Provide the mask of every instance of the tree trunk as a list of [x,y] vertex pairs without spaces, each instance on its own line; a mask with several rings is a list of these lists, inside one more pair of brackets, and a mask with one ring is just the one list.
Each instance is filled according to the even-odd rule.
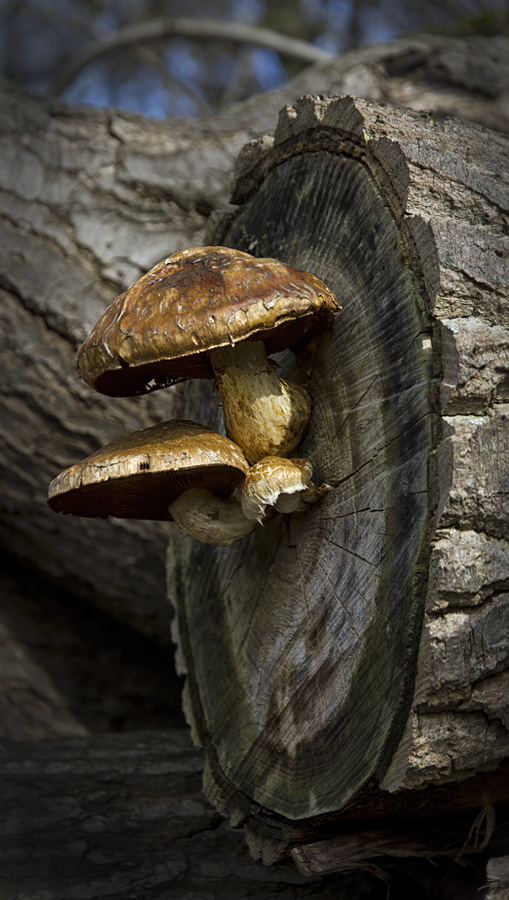
[[[50,106],[11,87],[4,87],[0,183],[3,190],[3,212],[0,222],[1,359],[3,372],[0,421],[2,486],[0,517],[0,538],[3,547],[69,592],[91,601],[167,647],[170,643],[169,612],[165,597],[164,558],[168,527],[157,523],[81,520],[53,515],[46,505],[48,483],[63,468],[81,459],[118,435],[179,414],[179,391],[160,393],[145,401],[111,400],[96,394],[78,379],[73,366],[74,351],[115,296],[159,259],[188,244],[200,243],[206,216],[212,206],[226,203],[229,166],[221,164],[226,154],[235,154],[246,136],[202,134],[199,122],[168,129],[166,124],[120,113]],[[197,150],[194,164],[188,147],[195,142]]]
[[16,741],[32,741],[41,739],[184,726],[180,698],[181,686],[173,676],[168,651],[106,616],[98,610],[44,583],[34,575],[0,556],[0,737]]
[[[282,373],[307,386],[313,401],[311,424],[298,454],[311,458],[318,479],[334,489],[307,513],[280,517],[231,548],[211,548],[189,540],[171,542],[168,568],[176,605],[180,666],[186,674],[186,712],[206,756],[205,793],[234,821],[243,821],[256,853],[268,861],[297,841],[296,859],[305,857],[304,837],[341,827],[341,809],[367,816],[376,808],[391,810],[390,794],[404,792],[407,814],[414,805],[406,790],[452,783],[493,768],[509,753],[507,708],[509,608],[509,506],[507,501],[509,465],[509,310],[504,302],[509,244],[506,234],[509,193],[499,177],[508,158],[508,139],[453,120],[444,122],[359,100],[309,97],[282,111],[275,137],[254,142],[241,154],[234,196],[240,210],[225,217],[209,240],[281,260],[316,273],[335,291],[344,306],[331,334],[296,353],[281,354]],[[338,867],[337,841],[334,852],[314,855],[315,872]],[[449,802],[454,806],[462,792],[452,788]]]

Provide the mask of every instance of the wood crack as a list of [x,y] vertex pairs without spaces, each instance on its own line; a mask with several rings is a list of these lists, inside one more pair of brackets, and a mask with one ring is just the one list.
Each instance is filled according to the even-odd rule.
[[24,309],[36,318],[43,322],[47,330],[62,339],[76,349],[79,343],[73,333],[67,326],[68,324],[64,317],[52,313],[47,310],[41,310],[29,297],[25,297],[21,292],[3,272],[0,276],[0,288],[11,295]]

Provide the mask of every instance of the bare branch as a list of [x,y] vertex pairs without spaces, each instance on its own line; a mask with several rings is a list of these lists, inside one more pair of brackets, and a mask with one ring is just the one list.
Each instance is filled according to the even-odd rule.
[[285,55],[300,59],[308,63],[323,62],[334,58],[334,54],[301,40],[277,33],[271,30],[243,23],[219,20],[160,17],[149,21],[127,26],[90,44],[75,56],[73,60],[58,73],[53,84],[53,93],[59,96],[83,68],[94,59],[113,49],[135,43],[176,36],[200,40],[226,40],[259,45]]
[[200,110],[200,115],[205,115],[212,114],[212,110],[207,102],[193,86],[181,79],[176,78],[173,74],[170,73],[163,60],[154,50],[143,44],[135,44],[127,49],[133,59],[141,66],[153,70],[159,74],[169,93],[176,88],[190,98],[195,101]]

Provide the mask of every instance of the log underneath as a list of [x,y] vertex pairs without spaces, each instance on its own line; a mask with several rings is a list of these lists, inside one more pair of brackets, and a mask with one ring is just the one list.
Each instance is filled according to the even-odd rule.
[[[392,875],[394,900],[408,897],[416,885],[430,885],[429,895],[434,897],[445,874],[450,889],[455,887],[462,900],[475,900],[484,881],[484,864],[469,866],[467,879],[462,878],[461,867],[425,865],[423,870],[402,875],[401,855],[410,849],[392,841],[401,833],[401,814],[388,824],[383,836],[369,822],[360,827],[348,820],[349,833],[332,842],[294,848],[294,853],[306,874],[299,873],[289,859],[269,869],[251,859],[245,851],[243,833],[228,826],[201,795],[202,752],[193,747],[185,729],[27,742],[0,741],[0,793],[3,801],[0,822],[0,895],[3,900],[105,900],[213,900],[219,896],[234,900],[298,900],[315,896],[325,900],[385,900],[388,887],[379,880],[384,870]],[[404,827],[420,843],[429,836],[430,824],[439,834],[447,851],[459,839],[472,849],[476,840],[475,830],[468,836],[477,813],[442,819],[440,826],[434,818],[419,834],[411,822]],[[325,854],[343,872],[323,878],[315,875]],[[502,867],[496,858],[489,870],[494,885],[500,882]],[[359,846],[365,851],[361,862],[367,872],[345,873],[358,864]],[[477,839],[480,845],[486,829],[481,822]],[[470,794],[479,798],[480,784]]]
[[381,900],[381,888],[371,876],[322,880],[305,878],[288,862],[269,870],[249,858],[244,849],[242,832],[229,828],[201,795],[202,753],[193,747],[186,729],[162,732],[27,742],[0,742],[0,789],[3,810],[0,819],[0,895],[3,900],[105,900],[213,900],[218,896],[234,900],[267,900],[274,897],[292,900],[318,895],[325,900]]
[[[509,346],[505,294],[508,246],[503,220],[509,206],[508,191],[498,176],[509,149],[508,139],[452,120],[438,124],[428,117],[352,99],[307,98],[282,112],[275,136],[252,143],[240,157],[234,198],[241,206],[207,239],[265,256],[274,256],[319,275],[339,296],[344,308],[329,336],[279,357],[283,373],[306,386],[314,400],[310,430],[298,452],[312,459],[317,477],[335,489],[308,513],[278,518],[240,544],[227,549],[204,548],[191,541],[170,544],[170,589],[176,602],[180,668],[187,673],[186,710],[207,760],[205,783],[209,797],[236,822],[249,818],[251,833],[277,834],[274,843],[254,850],[268,859],[284,845],[284,822],[306,821],[317,826],[375,793],[463,779],[481,769],[492,769],[509,751],[504,684],[507,677],[508,554],[509,510],[507,502]],[[476,542],[490,551],[491,566],[469,573],[476,592],[465,591],[465,574],[452,575],[461,553]],[[454,605],[459,593],[478,608],[458,616]]]

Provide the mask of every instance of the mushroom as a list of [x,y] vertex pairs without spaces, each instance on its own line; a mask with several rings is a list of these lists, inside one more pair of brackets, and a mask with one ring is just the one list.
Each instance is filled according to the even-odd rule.
[[242,449],[251,464],[266,456],[290,456],[299,445],[310,416],[311,401],[305,388],[279,378],[275,364],[266,356],[323,332],[341,308],[336,296],[315,276],[272,259],[258,259],[239,251],[223,247],[205,247],[186,249],[162,261],[113,302],[78,351],[76,363],[79,375],[91,386],[114,397],[144,393],[190,377],[214,377],[221,394],[227,433]]
[[49,488],[48,505],[56,512],[88,517],[103,518],[112,517],[163,520],[172,520],[201,541],[226,546],[242,538],[258,527],[258,523],[245,517],[239,503],[230,497],[234,489],[245,477],[249,467],[241,451],[231,440],[200,425],[184,420],[175,420],[137,431],[113,441],[81,462],[65,470],[52,481]]
[[311,483],[312,467],[309,460],[265,459],[250,468],[241,450],[229,438],[187,420],[173,420],[120,437],[95,452],[83,461],[64,470],[50,483],[48,504],[53,511],[78,516],[100,518],[112,517],[160,520],[174,520],[179,526],[202,542],[227,546],[247,536],[273,512],[292,512],[305,509],[329,488],[325,484],[318,488]]
[[317,486],[312,483],[313,466],[308,459],[286,459],[279,457],[266,457],[250,467],[245,479],[234,491],[234,495],[238,500],[245,516],[262,524],[267,512],[267,507],[271,507],[277,512],[286,514],[306,510],[326,493],[331,490],[331,486],[324,484]]

